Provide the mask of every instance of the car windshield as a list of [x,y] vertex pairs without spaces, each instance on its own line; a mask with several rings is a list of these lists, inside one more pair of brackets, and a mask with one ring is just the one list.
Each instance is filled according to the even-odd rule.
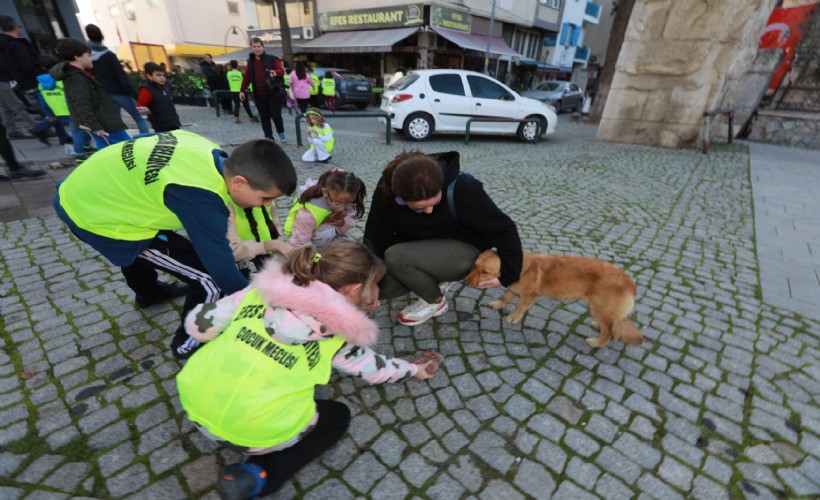
[[418,79],[419,75],[415,73],[409,73],[401,78],[395,82],[391,83],[388,87],[389,89],[402,90],[406,89],[408,87]]
[[559,90],[564,84],[557,82],[542,82],[536,86],[534,90],[547,91],[552,91]]
[[345,80],[366,81],[365,77],[359,74],[347,71],[335,71],[336,75]]

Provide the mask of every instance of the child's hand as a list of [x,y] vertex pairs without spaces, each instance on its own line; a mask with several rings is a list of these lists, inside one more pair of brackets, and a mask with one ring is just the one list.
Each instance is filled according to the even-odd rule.
[[312,128],[308,127],[306,130],[306,134],[308,137],[312,137],[313,133]]
[[438,352],[428,349],[417,357],[414,362],[418,367],[416,378],[420,380],[426,380],[433,377],[438,370],[443,358]]
[[275,244],[273,249],[281,254],[286,257],[296,249],[290,244],[280,239],[276,239],[278,240],[273,240]]
[[137,107],[137,109],[140,115],[145,116],[146,116],[152,113],[150,111],[147,107]]
[[95,131],[94,131],[91,133],[100,137],[107,137],[110,135],[103,129]]

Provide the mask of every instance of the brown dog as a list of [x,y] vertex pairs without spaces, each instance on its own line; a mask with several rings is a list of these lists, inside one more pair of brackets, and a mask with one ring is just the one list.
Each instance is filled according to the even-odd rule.
[[[501,309],[511,301],[516,293],[520,296],[514,311],[506,317],[506,321],[514,324],[519,322],[525,313],[534,303],[538,296],[544,296],[561,301],[585,300],[593,317],[600,329],[600,337],[585,340],[591,347],[601,347],[607,344],[611,337],[631,345],[642,344],[643,335],[628,317],[634,306],[634,298],[637,292],[636,284],[618,266],[602,261],[585,257],[539,254],[523,252],[523,268],[519,280],[508,287],[501,299],[492,301],[488,305],[494,309]],[[466,285],[476,287],[480,282],[500,276],[500,258],[494,250],[487,250],[478,256],[471,271],[464,279]]]

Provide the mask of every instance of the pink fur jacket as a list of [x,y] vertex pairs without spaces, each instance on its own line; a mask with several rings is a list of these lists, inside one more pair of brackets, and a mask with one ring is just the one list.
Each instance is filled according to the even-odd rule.
[[325,340],[334,335],[340,335],[346,341],[332,360],[333,367],[342,372],[360,376],[369,383],[396,382],[404,381],[417,373],[417,365],[401,359],[382,356],[368,347],[377,341],[378,327],[365,313],[352,304],[341,294],[322,282],[314,281],[304,288],[292,283],[290,275],[282,273],[279,263],[273,262],[255,276],[250,286],[216,302],[197,305],[186,317],[185,326],[187,333],[200,342],[206,342],[215,338],[229,325],[236,311],[248,292],[254,287],[261,293],[269,307],[265,310],[264,319],[266,330],[274,341],[290,345]]

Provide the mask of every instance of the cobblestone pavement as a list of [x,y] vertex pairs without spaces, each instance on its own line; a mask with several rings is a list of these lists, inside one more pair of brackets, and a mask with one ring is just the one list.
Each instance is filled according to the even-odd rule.
[[[763,302],[756,253],[748,151],[744,145],[714,147],[711,154],[594,142],[592,126],[573,124],[564,115],[556,137],[528,146],[507,137],[478,137],[465,147],[457,137],[439,137],[419,145],[395,136],[393,146],[384,145],[383,128],[369,119],[332,121],[339,137],[333,163],[361,174],[371,190],[384,163],[404,147],[428,151],[461,150],[463,168],[481,179],[500,207],[517,221],[527,250],[581,254],[617,263],[631,274],[639,288],[634,319],[647,337],[643,346],[625,347],[617,342],[595,351],[583,339],[595,335],[586,306],[540,299],[519,325],[511,326],[485,304],[501,292],[456,287],[448,313],[416,328],[400,326],[392,319],[409,300],[393,300],[376,313],[382,329],[379,351],[407,357],[431,347],[445,355],[444,367],[431,381],[372,387],[353,379],[335,377],[318,395],[347,403],[354,415],[349,434],[321,458],[298,473],[275,498],[603,498],[816,498],[820,491],[820,385],[819,322]],[[118,271],[87,246],[77,242],[53,215],[0,224],[0,306],[3,318],[0,358],[0,498],[215,498],[216,470],[240,456],[203,440],[181,413],[173,380],[181,365],[169,355],[169,334],[177,324],[180,302],[138,310]],[[183,122],[223,144],[236,144],[260,135],[254,124],[235,125],[204,110],[183,110]],[[289,121],[286,151],[299,158]],[[297,163],[301,180],[321,169]]]

